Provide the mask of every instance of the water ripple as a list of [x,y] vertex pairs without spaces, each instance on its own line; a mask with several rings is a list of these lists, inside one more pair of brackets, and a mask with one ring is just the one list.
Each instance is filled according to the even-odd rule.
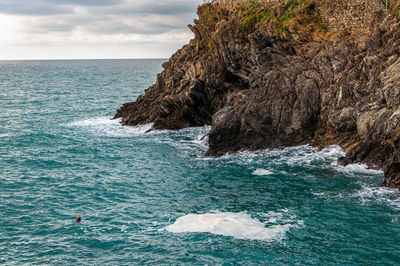
[[[338,166],[336,160],[344,154],[339,147],[333,146],[320,151],[309,146],[241,153],[220,158],[203,158],[207,148],[205,141],[210,127],[192,128],[176,131],[153,131],[145,134],[151,125],[139,127],[122,127],[117,120],[110,120],[114,111],[124,102],[133,100],[154,81],[157,72],[161,70],[161,61],[125,60],[96,61],[61,61],[4,63],[0,64],[0,106],[2,117],[0,121],[0,264],[173,264],[244,264],[248,265],[273,264],[372,264],[395,265],[400,262],[399,245],[396,236],[400,234],[399,206],[400,192],[379,187],[383,177],[382,172],[370,170],[361,165]],[[77,214],[83,218],[79,225],[75,221]],[[190,233],[172,233],[162,228],[169,228],[173,231]]]

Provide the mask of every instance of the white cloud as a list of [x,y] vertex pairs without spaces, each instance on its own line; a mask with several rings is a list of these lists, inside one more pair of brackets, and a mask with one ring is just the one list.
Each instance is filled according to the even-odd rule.
[[24,34],[22,31],[23,26],[22,23],[19,18],[14,16],[8,15],[4,15],[0,14],[0,45],[13,45],[11,44],[22,42],[24,39]]
[[[47,58],[101,58],[124,57],[128,58],[137,57],[168,57],[173,52],[189,41],[193,34],[187,29],[187,25],[196,17],[195,13],[197,5],[201,4],[202,0],[149,0],[141,2],[133,0],[109,0],[93,1],[75,0],[71,1],[63,0],[0,0],[0,33],[2,37],[0,41],[0,59]],[[46,5],[46,10],[37,10]],[[151,51],[152,47],[159,50]],[[116,46],[119,52],[115,52]]]

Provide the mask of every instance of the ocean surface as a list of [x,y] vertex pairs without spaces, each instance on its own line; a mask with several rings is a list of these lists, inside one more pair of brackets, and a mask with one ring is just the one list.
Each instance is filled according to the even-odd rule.
[[[151,125],[136,127],[121,127],[118,120],[110,120],[122,103],[132,101],[154,82],[164,60],[74,60],[70,61],[0,61],[0,265],[41,264],[76,265],[132,265],[136,264],[169,265],[302,265],[306,264],[379,265],[400,265],[400,192],[380,187],[383,172],[367,169],[364,165],[337,166],[337,159],[345,154],[336,146],[320,150],[307,146],[255,152],[245,152],[220,158],[203,158],[207,146],[203,136],[207,134],[209,127],[193,128],[176,131],[156,131],[145,133]],[[75,223],[78,215],[82,217],[81,223]]]

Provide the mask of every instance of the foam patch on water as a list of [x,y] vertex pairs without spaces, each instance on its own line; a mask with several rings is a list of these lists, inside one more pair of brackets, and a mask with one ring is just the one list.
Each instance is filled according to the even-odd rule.
[[357,163],[355,164],[350,164],[346,166],[337,165],[333,164],[336,166],[337,166],[337,170],[343,173],[348,174],[359,174],[378,175],[383,175],[383,171],[369,168],[366,164],[361,164]]
[[362,204],[376,204],[376,203],[385,205],[390,206],[396,209],[400,209],[400,192],[397,190],[384,187],[368,187],[364,186],[359,190],[352,194],[350,197],[358,199]]
[[139,134],[143,134],[150,131],[152,129],[153,123],[149,124],[136,126],[122,126],[120,123],[122,119],[116,119],[114,120],[109,117],[100,117],[78,121],[67,124],[67,126],[72,127],[78,127],[85,128],[91,132],[98,135],[102,135],[114,137],[127,137]]
[[[275,149],[253,152],[245,151],[241,152],[236,155],[229,156],[224,160],[230,160],[245,165],[256,163],[262,165],[266,164],[274,169],[278,166],[284,166],[308,168],[320,168],[331,169],[340,172],[344,174],[353,176],[358,175],[382,175],[383,171],[369,168],[366,164],[352,164],[345,166],[338,165],[338,159],[345,156],[346,154],[339,146],[335,145],[329,146],[323,149],[319,150],[317,148],[307,145],[302,145],[304,146],[290,147],[279,149]],[[262,173],[262,171],[258,169],[253,174],[257,175]]]
[[[202,135],[198,135],[194,141],[193,139],[193,143],[204,146],[208,147],[208,142],[209,138],[208,135],[200,134]],[[207,127],[209,126],[205,127],[206,131],[208,129],[207,133],[209,131],[211,127]]]
[[243,212],[239,213],[227,212],[223,212],[219,213],[193,214],[186,215],[177,219],[175,223],[164,228],[166,230],[173,233],[210,233],[216,235],[220,235],[233,237],[237,239],[258,240],[266,241],[277,240],[284,238],[286,233],[292,228],[297,228],[303,224],[303,221],[299,220],[295,220],[295,216],[286,217],[287,214],[282,213],[270,212],[264,215],[266,221],[263,222],[255,218],[253,218],[248,214]]
[[335,145],[329,146],[323,149],[319,150],[310,146],[306,145],[304,146],[284,149],[285,154],[287,157],[289,152],[293,154],[287,160],[289,165],[294,166],[308,166],[323,167],[323,166],[331,168],[332,167],[337,171],[341,172],[345,174],[356,175],[362,174],[373,175],[380,175],[384,173],[380,170],[372,169],[365,164],[356,163],[354,164],[350,164],[346,166],[338,165],[338,159],[345,156],[346,154],[339,146]]
[[331,165],[336,162],[338,158],[346,155],[339,146],[333,145],[320,150],[309,145],[301,145],[303,146],[289,147],[281,149],[269,149],[257,151],[242,151],[238,153],[231,154],[218,158],[214,159],[238,163],[242,165],[248,165],[254,163],[264,165],[271,165],[271,167],[275,167],[279,165],[283,166],[298,167],[317,167],[326,166],[331,168]]
[[178,135],[182,137],[186,138],[186,140],[181,140],[177,142],[184,143],[188,143],[198,145],[196,146],[208,147],[208,133],[211,129],[211,127],[209,126],[204,126],[200,127],[191,127],[178,130],[170,130],[169,132],[175,135]]
[[346,155],[343,151],[339,146],[333,145],[320,150],[317,149],[308,145],[303,145],[305,146],[287,148],[283,150],[285,156],[287,161],[287,164],[291,166],[319,166],[323,163],[330,162],[328,163],[337,162],[337,159]]
[[267,176],[272,174],[274,173],[270,171],[265,169],[256,169],[253,173],[253,175],[263,176]]
[[341,191],[330,191],[316,192],[312,192],[313,195],[326,199],[333,199],[333,198],[349,200],[350,198],[355,204],[374,206],[372,205],[384,206],[392,208],[400,211],[400,191],[398,190],[375,185],[369,185],[364,182],[360,180],[356,182],[362,186],[354,190],[345,192]]
[[160,130],[152,131],[153,136],[157,135],[153,139],[155,142],[169,145],[177,149],[181,155],[189,157],[203,158],[204,153],[207,149],[208,141],[207,134],[210,130],[210,126],[204,126],[200,127],[193,127],[176,130]]

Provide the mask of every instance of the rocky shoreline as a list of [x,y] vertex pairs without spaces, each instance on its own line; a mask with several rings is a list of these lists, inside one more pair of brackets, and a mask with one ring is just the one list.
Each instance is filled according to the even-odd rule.
[[157,76],[157,82],[134,102],[124,104],[117,112],[114,118],[121,118],[124,125],[134,125],[154,123],[154,129],[177,129],[194,126],[213,125],[209,134],[209,149],[206,156],[217,156],[241,150],[252,150],[299,145],[308,143],[320,147],[335,144],[340,145],[348,155],[340,160],[343,164],[362,162],[376,168],[382,168],[385,174],[384,186],[400,189],[400,0],[389,1],[388,9],[378,0],[362,5],[357,0],[315,1],[301,0],[261,1],[218,1],[201,5],[198,10],[199,18],[189,27],[196,37],[172,56],[169,61],[163,64],[164,71]]

